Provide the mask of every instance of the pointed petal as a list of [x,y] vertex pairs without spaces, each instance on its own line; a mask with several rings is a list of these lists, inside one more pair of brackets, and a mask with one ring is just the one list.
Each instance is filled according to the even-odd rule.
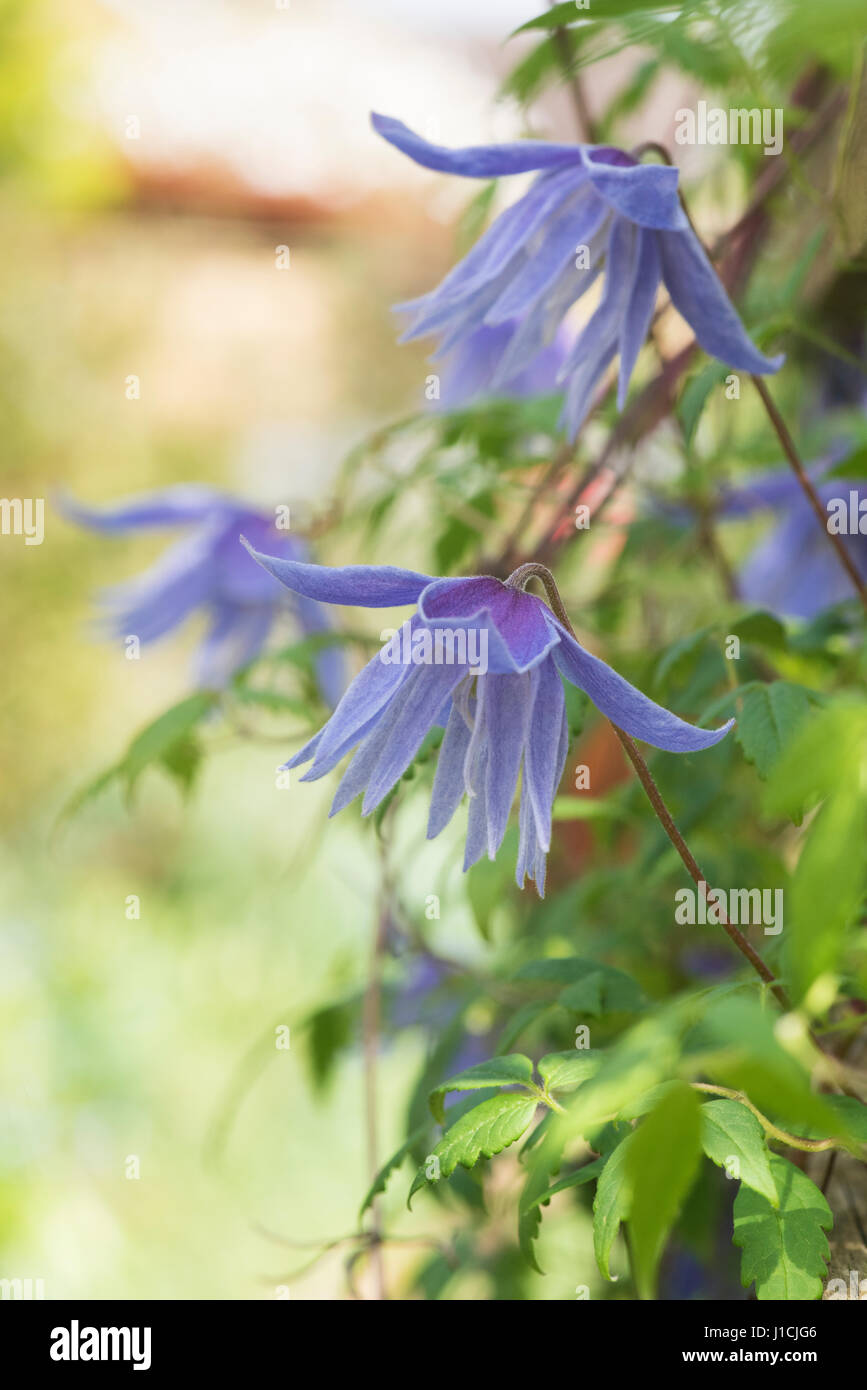
[[435,838],[449,822],[465,794],[464,763],[472,732],[458,704],[453,703],[438,756],[436,772],[432,791],[427,830],[427,839]]
[[772,358],[765,357],[752,343],[716,272],[692,228],[661,234],[657,240],[661,254],[663,279],[674,305],[693,330],[699,343],[704,350],[724,363],[738,369],[757,374],[777,372],[786,358],[782,354]]
[[631,291],[621,326],[619,340],[619,372],[617,406],[622,410],[626,400],[629,383],[636,361],[647,336],[656,300],[661,270],[656,234],[652,231],[643,230],[639,232]]
[[379,651],[367,664],[349,686],[323,730],[312,768],[305,776],[305,780],[316,780],[330,770],[361,737],[363,732],[381,715],[416,668],[401,662],[387,663],[383,661],[383,651]]
[[628,734],[667,751],[686,752],[702,750],[719,742],[735,724],[734,718],[715,731],[701,730],[679,718],[644,695],[606,664],[586,651],[568,634],[564,632],[560,646],[554,650],[554,659],[560,671],[570,682],[586,692],[598,709]]
[[129,498],[108,507],[93,508],[80,504],[65,493],[56,498],[58,509],[65,518],[79,525],[106,532],[120,532],[131,529],[172,526],[197,522],[210,517],[215,513],[243,509],[229,497],[203,485],[183,484]]
[[487,843],[489,859],[494,859],[504,837],[517,783],[531,711],[535,672],[522,674],[482,677],[486,687],[485,715],[490,753],[486,770],[485,789],[487,808]]
[[531,717],[525,757],[522,795],[528,798],[534,815],[538,841],[546,852],[550,846],[552,804],[561,777],[567,749],[563,748],[562,730],[565,722],[565,699],[561,677],[552,658],[544,662],[537,668],[538,678]]
[[578,247],[590,243],[609,214],[606,204],[590,189],[582,189],[575,197],[570,198],[562,210],[546,224],[538,248],[528,248],[528,261],[510,280],[508,286],[486,314],[486,323],[495,324],[525,314],[537,299],[547,291],[559,277],[565,266],[570,265],[575,277],[575,300],[579,295],[587,272],[574,266]]
[[363,815],[370,814],[407,769],[427,733],[435,722],[445,700],[464,677],[463,669],[442,665],[422,665],[412,668],[412,674],[402,690],[398,704],[399,714],[390,730],[390,735],[370,778],[362,807]]
[[474,146],[455,149],[430,143],[411,130],[402,121],[372,112],[371,123],[376,132],[417,163],[429,169],[469,177],[492,178],[569,164],[580,164],[580,147],[575,145],[526,140],[506,144]]
[[431,576],[391,566],[356,566],[334,567],[297,562],[257,552],[242,536],[242,542],[255,560],[285,586],[296,593],[321,602],[366,607],[389,607],[414,604],[425,587],[433,581]]

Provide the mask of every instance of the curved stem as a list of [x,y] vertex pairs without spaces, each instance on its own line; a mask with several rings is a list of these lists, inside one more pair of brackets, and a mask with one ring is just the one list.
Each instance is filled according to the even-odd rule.
[[721,1096],[739,1102],[752,1112],[767,1133],[788,1147],[799,1149],[808,1152],[823,1152],[841,1147],[834,1138],[815,1141],[796,1136],[778,1127],[763,1114],[749,1099],[743,1092],[707,1083],[693,1082],[691,1087],[702,1092]]

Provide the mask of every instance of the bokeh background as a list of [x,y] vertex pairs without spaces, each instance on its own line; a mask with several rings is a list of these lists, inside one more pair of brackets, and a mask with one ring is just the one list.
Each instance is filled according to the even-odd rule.
[[[201,618],[133,660],[94,629],[94,594],[140,572],[166,544],[162,534],[107,539],[69,525],[54,504],[63,491],[94,505],[183,481],[218,486],[265,508],[284,503],[330,563],[391,560],[424,569],[443,519],[410,500],[380,550],[362,555],[364,489],[346,488],[346,456],[384,425],[424,409],[425,346],[399,347],[390,305],[434,286],[470,233],[466,213],[476,189],[417,169],[371,133],[370,109],[398,116],[433,140],[462,145],[535,133],[568,140],[583,134],[562,84],[524,108],[502,90],[528,42],[503,38],[535,9],[522,0],[16,0],[0,0],[0,417],[3,497],[46,499],[44,543],[0,535],[2,901],[0,905],[0,1278],[42,1279],[46,1298],[351,1298],[345,1267],[367,1182],[362,1050],[339,1005],[363,990],[379,901],[375,842],[354,811],[325,826],[331,784],[279,786],[275,770],[305,733],[284,717],[255,738],[215,723],[191,794],[149,769],[126,799],[114,784],[69,816],[63,811],[148,723],[191,691],[190,657],[205,627]],[[506,1154],[492,1173],[471,1268],[454,1267],[443,1287],[418,1272],[460,1219],[422,1195],[407,1214],[404,1180],[389,1188],[387,1269],[394,1297],[573,1299],[578,1285],[600,1294],[586,1206],[564,1208],[542,1233],[544,1278],[522,1263],[514,1244],[515,1160]],[[422,806],[408,806],[395,850],[403,890],[420,910],[427,892],[441,895],[442,919],[429,925],[439,951],[471,965],[486,955],[460,880],[459,826],[425,847]],[[403,1117],[437,1024],[429,979],[390,958],[401,1028],[379,1056],[381,1158],[404,1139]],[[639,585],[619,599],[634,630],[671,640],[701,625],[680,609],[716,592],[712,577],[688,590],[675,563],[654,575],[657,607]],[[700,211],[709,238],[745,203],[743,170],[695,146],[677,153],[686,178],[711,162]],[[671,141],[676,109],[696,98],[694,80],[665,71],[619,128],[624,138]],[[591,108],[603,109],[642,63],[640,51],[593,63],[584,85]],[[576,586],[619,553],[630,503],[621,497]],[[490,1055],[492,1014],[482,994],[463,1020]],[[546,944],[574,949],[570,902],[564,898]],[[675,352],[687,331],[673,315],[659,327],[661,345]],[[350,625],[374,639],[390,615],[356,613]],[[647,449],[666,472],[665,425]],[[354,1267],[355,1292],[368,1291],[365,1262]],[[290,1047],[275,1048],[276,1029],[289,1029]],[[569,825],[577,854],[586,827]],[[777,457],[764,432],[765,463]]]
[[[421,5],[409,0],[293,0],[289,2],[4,0],[0,4],[0,415],[4,496],[46,498],[45,543],[2,536],[2,921],[0,925],[0,1277],[42,1278],[46,1297],[272,1298],[283,1275],[309,1258],[270,1237],[315,1242],[354,1231],[365,1182],[360,1055],[349,1047],[324,1090],[312,1086],[310,1048],[301,1035],[286,1052],[260,1043],[364,978],[375,889],[365,845],[350,821],[322,842],[323,795],[275,788],[274,769],[292,747],[228,740],[213,751],[188,802],[159,774],[143,777],[131,806],[110,790],[69,823],[56,821],[69,796],[119,756],[132,734],[188,690],[197,623],[133,661],[93,631],[93,592],[140,571],[165,543],[162,536],[105,540],[66,524],[51,502],[63,489],[94,505],[177,481],[203,481],[267,504],[285,500],[309,520],[325,508],[341,456],[380,421],[417,408],[425,376],[421,354],[398,349],[388,305],[437,277],[453,247],[453,223],[466,197],[396,157],[368,128],[371,106],[394,112],[447,140],[518,132],[517,111],[494,100],[506,63],[501,38],[527,7],[507,0]],[[405,1091],[421,1045],[410,1027],[381,1061],[384,1095]],[[343,1248],[292,1285],[293,1297],[344,1297]],[[381,1144],[397,1141],[398,1105],[383,1107]],[[553,1297],[582,1275],[565,1250]],[[290,246],[291,269],[276,270],[275,247]],[[140,400],[126,399],[128,375],[140,377]],[[140,918],[126,917],[129,895],[140,898]],[[458,915],[451,931],[473,935]]]

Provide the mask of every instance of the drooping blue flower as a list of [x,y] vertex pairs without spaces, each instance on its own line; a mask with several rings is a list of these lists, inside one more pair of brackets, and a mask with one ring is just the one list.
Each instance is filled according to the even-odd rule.
[[[242,532],[287,559],[306,560],[309,554],[303,541],[276,527],[275,518],[210,488],[196,484],[175,486],[125,500],[109,508],[93,509],[61,497],[59,505],[65,517],[79,525],[113,535],[155,528],[188,528],[188,533],[174,543],[144,574],[103,594],[109,630],[114,636],[136,635],[144,644],[162,638],[200,609],[210,614],[211,626],[196,655],[196,679],[202,687],[218,689],[262,650],[280,609],[279,592],[237,543]],[[334,707],[347,684],[341,651],[331,647],[316,656],[317,679],[324,699]],[[333,629],[327,609],[303,596],[296,596],[292,606],[303,634],[327,633]]]
[[[504,342],[479,389],[494,395],[530,366],[553,340],[560,323],[605,267],[605,282],[599,305],[578,336],[558,375],[565,388],[563,423],[574,438],[592,403],[595,388],[615,356],[619,354],[618,407],[622,409],[633,368],[648,332],[660,282],[706,352],[732,367],[751,373],[775,373],[784,357],[767,358],[754,347],[683,210],[678,197],[678,170],[672,166],[644,165],[624,151],[610,147],[530,141],[452,149],[428,143],[398,120],[374,114],[371,121],[379,134],[418,163],[433,170],[481,179],[536,171],[537,177],[526,194],[503,212],[436,290],[396,308],[412,316],[404,340],[434,334],[440,339],[437,355],[446,355],[483,327],[500,329]],[[588,264],[576,253],[586,246]]]
[[[786,470],[758,476],[723,492],[717,514],[726,519],[738,519],[760,511],[774,512],[776,521],[768,536],[757,545],[736,579],[740,597],[782,616],[810,620],[827,608],[852,597],[852,584],[823,533],[796,477]],[[818,481],[832,465],[833,459],[810,468],[816,489],[831,522],[839,508],[852,532],[840,537],[860,575],[867,581],[867,480],[835,479]],[[857,529],[862,504],[864,532]]]
[[255,559],[286,587],[310,600],[375,608],[417,605],[417,611],[354,680],[326,725],[285,766],[312,763],[302,780],[315,780],[329,772],[357,744],[357,752],[342,777],[330,812],[333,816],[363,792],[362,815],[372,813],[409,767],[427,733],[436,725],[444,726],[429,814],[428,837],[433,839],[449,823],[465,793],[470,803],[464,870],[486,853],[493,860],[502,842],[521,772],[520,837],[516,877],[520,887],[528,875],[543,894],[554,797],[563,772],[569,741],[562,678],[584,690],[599,709],[626,732],[663,749],[684,753],[710,747],[724,737],[734,720],[714,732],[697,729],[652,701],[583,647],[565,629],[542,599],[492,577],[440,578],[393,567],[353,566],[331,569],[258,553],[250,547]]

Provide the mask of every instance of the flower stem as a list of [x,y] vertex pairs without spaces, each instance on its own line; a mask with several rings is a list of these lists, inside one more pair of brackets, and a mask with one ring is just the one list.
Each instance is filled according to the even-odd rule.
[[822,531],[832,546],[838,560],[846,572],[867,611],[867,585],[861,576],[840,536],[828,530],[826,512],[811,480],[806,472],[788,428],[777,407],[762,377],[753,374],[752,380],[778,437],[791,467],[817,519]]
[[[609,721],[626,753],[665,832],[701,893],[707,898],[707,881],[668,809],[643,757],[632,738],[613,721]],[[510,587],[523,589],[531,578],[539,578],[544,585],[550,605],[556,617],[574,640],[578,639],[567,613],[553,575],[545,566],[537,562],[529,562],[516,569],[506,582]],[[739,928],[729,921],[722,909],[716,908],[722,925],[734,944],[766,985],[770,988],[785,1011],[791,1011],[792,1005],[785,990]]]
[[[633,766],[655,812],[662,826],[700,892],[707,898],[707,881],[667,807],[643,757],[631,737],[612,722],[612,727]],[[723,927],[737,948],[761,978],[770,988],[784,1009],[790,1012],[792,1005],[785,990],[738,927],[731,923],[721,908],[715,906]]]

